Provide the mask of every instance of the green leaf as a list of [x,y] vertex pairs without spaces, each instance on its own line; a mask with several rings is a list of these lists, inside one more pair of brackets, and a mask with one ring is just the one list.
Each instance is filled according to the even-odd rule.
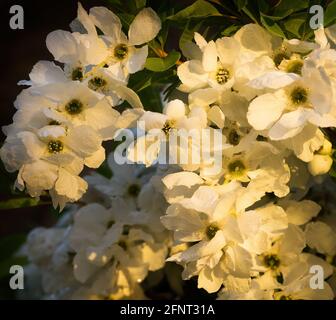
[[190,21],[188,21],[181,35],[179,42],[179,47],[182,51],[185,43],[192,41],[194,37],[194,33],[198,31],[203,23],[203,21],[202,21],[198,23],[194,26],[192,28]]
[[248,1],[246,0],[235,0],[236,5],[238,10],[240,11],[246,6]]
[[145,7],[146,6],[146,2],[148,1],[145,0],[135,0],[135,2],[137,9],[141,9]]
[[146,111],[161,112],[163,108],[162,104],[162,100],[160,94],[160,88],[157,86],[154,86],[143,89],[139,95],[144,104]]
[[274,21],[262,15],[260,17],[262,25],[271,33],[277,36],[279,36],[283,38],[287,38],[286,37],[279,25]]
[[139,92],[145,89],[151,85],[152,83],[152,79],[153,73],[147,70],[143,70],[141,71],[131,75],[129,81],[128,86],[132,89],[138,93]]
[[279,2],[279,3],[275,8],[273,12],[273,16],[277,17],[284,18],[292,14],[301,10],[306,9],[309,7],[310,1],[308,0],[302,0],[293,2],[293,0],[283,0]]
[[307,14],[303,13],[299,13],[301,14],[297,14],[294,18],[294,16],[289,19],[283,23],[285,30],[295,37],[301,39],[303,35],[302,34],[303,29],[304,25],[307,20]]
[[242,26],[234,25],[230,25],[230,26],[226,28],[226,29],[222,31],[221,35],[224,36],[228,37],[231,36],[237,32],[241,27]]
[[181,55],[179,52],[175,51],[171,51],[165,58],[152,58],[154,57],[147,58],[145,66],[146,69],[149,70],[156,72],[161,72],[167,70],[175,65],[178,60],[180,59]]
[[333,0],[328,6],[325,11],[324,18],[324,24],[325,26],[329,26],[334,23],[335,23],[336,19],[336,0]]
[[118,16],[120,19],[124,28],[128,30],[130,25],[134,19],[135,17],[134,15],[125,13],[120,13],[122,14],[118,14]]
[[157,37],[158,41],[160,44],[162,49],[164,49],[167,39],[169,31],[169,27],[167,23],[163,25]]
[[259,24],[258,18],[258,14],[256,9],[254,6],[252,11],[252,8],[248,8],[247,6],[243,8],[242,9],[242,10],[250,19],[254,21],[254,22]]
[[197,0],[196,2],[175,14],[166,18],[169,20],[178,21],[194,18],[202,18],[212,16],[217,16],[221,15],[215,7],[209,3],[203,0]]
[[112,176],[112,172],[108,164],[107,160],[106,159],[97,170],[96,168],[96,172],[108,179],[110,179]]
[[43,204],[45,203],[41,203],[39,199],[27,197],[25,198],[19,198],[11,199],[4,201],[0,202],[0,210],[11,209],[21,208],[37,206],[38,205]]

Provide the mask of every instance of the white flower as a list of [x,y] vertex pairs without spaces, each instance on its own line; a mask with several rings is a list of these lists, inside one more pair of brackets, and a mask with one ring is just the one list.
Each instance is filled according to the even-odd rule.
[[[146,43],[155,38],[161,28],[161,21],[155,12],[150,8],[145,8],[139,12],[130,25],[128,33],[128,39],[122,31],[122,26],[119,18],[109,10],[103,7],[95,7],[90,9],[90,18],[97,27],[104,32],[104,36],[103,37],[108,55],[105,59],[104,62],[110,65],[116,64],[122,68],[126,74],[136,72],[143,69],[148,53],[148,46],[145,45],[140,48],[135,47]],[[87,31],[90,35],[90,30]],[[95,35],[93,31],[92,35]]]
[[[304,66],[302,73],[302,78],[298,77],[294,74],[284,74],[280,72],[275,72],[271,74],[266,74],[260,78],[251,82],[252,86],[261,89],[266,87],[276,89],[275,91],[261,95],[256,98],[251,102],[247,115],[249,123],[257,130],[266,130],[269,137],[273,140],[284,140],[295,136],[301,132],[307,124],[311,123],[316,126],[324,127],[335,126],[336,121],[333,115],[333,90],[329,79],[321,68],[317,69]],[[287,82],[283,82],[284,77],[290,76],[293,78]]]
[[188,134],[189,130],[198,130],[207,127],[207,119],[206,112],[201,108],[195,108],[188,112],[187,106],[180,100],[175,99],[169,102],[165,107],[162,114],[149,111],[147,111],[140,117],[139,121],[144,123],[145,135],[138,137],[136,143],[131,144],[128,150],[128,157],[131,161],[146,164],[144,165],[149,166],[158,158],[166,156],[166,147],[170,140],[175,142],[175,143],[169,153],[168,157],[172,159],[178,159],[178,155],[185,154],[189,151],[190,148],[188,142],[177,146],[178,140],[179,130],[184,129],[184,133]]
[[[194,37],[197,46],[189,45],[190,54],[191,60],[183,63],[178,69],[178,75],[182,83],[179,89],[185,92],[191,92],[197,89],[211,87],[220,91],[227,90],[235,86],[243,91],[242,87],[246,81],[259,74],[263,74],[266,70],[270,70],[273,66],[272,60],[264,55],[270,50],[271,41],[267,33],[261,28],[254,25],[247,25],[240,30],[234,37],[224,37],[215,41],[207,42],[200,34],[196,33]],[[257,41],[246,51],[248,38],[252,37]],[[259,62],[254,61],[255,59]]]
[[176,261],[185,266],[184,277],[186,279],[194,275],[198,275],[198,286],[205,289],[209,292],[214,292],[218,291],[223,282],[225,274],[229,273],[233,273],[239,276],[248,276],[252,261],[250,254],[243,246],[244,239],[248,238],[258,228],[260,219],[254,215],[249,220],[249,230],[246,228],[247,224],[248,214],[240,214],[235,211],[235,205],[237,189],[239,189],[239,184],[233,182],[217,190],[214,188],[202,186],[194,193],[192,197],[172,204],[167,210],[167,215],[162,217],[161,219],[166,228],[174,231],[174,238],[178,241],[197,243],[192,245],[186,250],[175,254],[168,259],[168,261]]
[[[146,276],[149,271],[155,271],[163,267],[167,251],[167,246],[163,243],[159,243],[151,234],[144,231],[140,228],[140,224],[145,223],[140,215],[137,217],[128,215],[126,212],[116,212],[112,210],[108,210],[98,204],[93,203],[81,208],[75,215],[73,228],[70,234],[70,246],[75,250],[76,254],[74,260],[74,273],[75,277],[79,282],[91,284],[91,294],[110,296],[111,295],[116,295],[121,289],[123,293],[121,296],[129,296],[134,288],[132,287],[136,283],[140,283]],[[121,206],[118,210],[122,210]]]
[[87,33],[71,32],[59,30],[53,31],[47,36],[46,43],[48,49],[57,61],[65,64],[65,71],[70,79],[75,80],[81,80],[88,66],[93,65],[97,65],[103,62],[109,54],[108,49],[102,39],[98,37],[97,32],[94,25],[80,3],[78,5],[78,19]]

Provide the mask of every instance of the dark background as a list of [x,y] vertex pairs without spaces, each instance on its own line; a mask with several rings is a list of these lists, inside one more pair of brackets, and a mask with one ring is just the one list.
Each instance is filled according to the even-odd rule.
[[[27,1],[17,0],[0,0],[0,68],[1,72],[0,89],[0,127],[10,124],[15,110],[13,103],[16,97],[24,87],[17,86],[18,81],[29,78],[29,73],[36,62],[40,60],[52,60],[53,58],[46,48],[45,40],[48,33],[57,29],[69,30],[69,24],[77,15],[77,0],[55,0],[49,1],[31,0]],[[24,241],[27,233],[33,228],[39,226],[52,226],[60,214],[53,210],[50,205],[41,205],[43,206],[30,207],[8,210],[0,208],[0,299],[15,299],[15,292],[9,289],[8,282],[10,276],[8,272],[10,265],[25,263],[12,257],[12,253],[16,251]],[[16,197],[25,197],[25,194],[13,194],[13,183],[16,177],[16,173],[12,174],[7,173],[0,160],[0,202]],[[11,5],[21,5],[24,10],[24,29],[12,30],[8,24],[12,16],[9,12]],[[81,2],[85,9],[98,5],[106,5],[105,1],[83,0]],[[6,138],[0,129],[0,148]]]
[[[48,51],[45,44],[45,40],[48,33],[54,30],[59,29],[69,30],[69,24],[77,15],[77,0],[59,0],[49,1],[31,0],[27,1],[17,0],[0,0],[0,49],[1,76],[0,85],[0,126],[9,125],[12,121],[12,117],[15,111],[13,104],[16,97],[24,87],[18,86],[17,83],[19,80],[28,79],[29,73],[36,62],[40,60],[53,60],[52,56]],[[49,225],[53,223],[55,216],[51,215],[47,206],[6,210],[0,210],[0,239],[7,235],[15,233],[25,232],[37,225]],[[11,5],[21,5],[24,10],[24,29],[12,30],[9,25],[9,21],[12,15],[9,12]],[[8,183],[14,181],[15,175],[11,175],[6,172],[1,163],[0,168],[0,182],[2,186],[0,190],[0,201],[8,199],[10,195]],[[85,9],[98,5],[105,5],[105,0],[82,0],[81,2]],[[2,145],[5,137],[1,130],[0,137],[0,145]]]

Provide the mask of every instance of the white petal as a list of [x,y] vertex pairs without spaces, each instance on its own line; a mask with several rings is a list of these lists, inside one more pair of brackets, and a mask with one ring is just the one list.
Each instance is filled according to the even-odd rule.
[[203,36],[196,32],[194,34],[194,39],[198,47],[203,51],[206,45],[207,45],[207,41],[205,40]]
[[321,48],[327,48],[328,44],[328,40],[325,33],[324,26],[320,27],[316,30],[314,31],[315,37],[315,42],[320,45]]
[[91,127],[92,127],[101,135],[104,140],[108,140],[113,138],[116,128],[116,122],[120,115],[110,104],[107,99],[101,99],[95,107],[86,109],[85,111],[85,115]]
[[185,104],[181,100],[177,99],[170,101],[164,108],[163,113],[170,119],[177,119],[181,118],[185,116],[186,110]]
[[222,129],[224,126],[225,116],[221,109],[217,106],[216,105],[212,107],[211,108],[207,114],[209,120],[215,124],[218,128]]
[[287,73],[280,71],[272,71],[274,72],[269,72],[259,77],[252,80],[248,83],[249,86],[256,89],[265,89],[263,88],[277,89],[282,88],[291,84],[300,78],[299,75],[297,75],[293,73]]
[[134,108],[142,108],[143,110],[143,106],[141,101],[139,97],[134,91],[123,84],[122,82],[115,80],[116,81],[111,81],[110,85],[111,87],[117,94],[120,98],[127,101]]
[[336,127],[336,119],[333,115],[327,114],[320,115],[319,113],[315,112],[313,113],[311,113],[311,115],[308,120],[311,123],[315,125],[323,128],[330,127]]
[[284,208],[287,214],[289,223],[297,225],[302,225],[308,222],[314,217],[316,217],[321,209],[321,207],[316,203],[312,201],[308,200],[304,200],[299,202],[291,200],[289,200],[281,203],[281,204]]
[[306,241],[305,239],[304,232],[298,226],[291,224],[289,224],[287,229],[284,234],[284,236],[281,241],[281,245],[279,251],[280,255],[288,255],[293,254],[293,253],[297,255],[300,254],[306,245]]
[[169,258],[167,261],[173,261],[184,262],[195,261],[203,257],[209,256],[216,253],[224,247],[226,243],[223,233],[219,231],[209,242],[204,240],[194,245],[185,251]]
[[190,199],[185,199],[180,202],[185,208],[189,209],[193,209],[197,211],[205,213],[209,215],[211,215],[212,211],[214,210],[214,206],[215,204],[218,200],[218,196],[217,192],[212,189],[213,188],[201,186],[193,195]]
[[31,196],[39,196],[41,191],[45,190],[49,190],[54,187],[55,182],[58,176],[58,167],[47,162],[42,160],[39,160],[32,163],[25,165],[21,176],[25,182],[28,190]]
[[86,181],[79,177],[71,174],[66,170],[62,169],[60,169],[59,173],[59,177],[56,182],[55,186],[55,190],[58,195],[65,196],[71,200],[71,201],[75,201],[79,200],[86,191],[88,186]]
[[89,16],[97,27],[106,35],[112,37],[112,42],[118,42],[120,38],[121,30],[122,26],[119,17],[105,7],[94,7],[90,9],[90,11]]
[[157,138],[152,139],[146,135],[137,139],[136,143],[130,145],[127,151],[127,158],[131,161],[135,163],[139,163],[144,164],[148,167],[152,165],[155,160],[157,160],[161,145],[161,140]]
[[96,30],[96,29],[92,21],[87,13],[80,3],[78,3],[78,19],[84,27],[89,34],[97,35]]
[[310,111],[303,108],[298,108],[297,110],[284,114],[280,119],[269,131],[269,137],[273,140],[282,140],[287,139],[293,137],[302,131],[305,123],[310,114]]
[[126,66],[128,72],[132,74],[137,72],[143,69],[148,55],[148,46],[146,45],[140,48],[135,48],[135,50],[132,55],[131,55],[127,61]]
[[219,98],[219,91],[213,88],[207,88],[205,89],[199,89],[189,94],[188,98],[190,106],[191,105],[199,106],[203,106],[205,107],[210,105],[216,102]]
[[307,243],[312,249],[316,249],[319,253],[331,255],[332,256],[336,254],[336,234],[331,228],[331,227],[324,223],[319,221],[317,222],[313,222],[309,223],[306,227],[305,232]]
[[90,263],[89,262],[86,258],[85,254],[83,253],[77,253],[75,256],[73,263],[74,275],[74,276],[80,283],[84,283],[100,268]]
[[77,44],[76,40],[72,34],[67,31],[57,30],[48,34],[46,41],[46,44],[48,49],[54,57],[54,59],[60,62],[65,63],[71,64],[76,62],[77,56]]
[[205,71],[209,72],[213,71],[217,69],[217,54],[216,45],[214,41],[210,41],[205,47],[203,53],[202,64]]
[[102,140],[98,133],[93,129],[89,126],[82,125],[72,129],[69,133],[65,139],[65,144],[73,150],[82,157],[86,157],[90,156],[94,153],[100,149],[101,144]]
[[250,104],[247,115],[247,119],[254,129],[259,130],[264,130],[270,128],[274,122],[278,120],[286,106],[286,98],[282,92],[277,92],[273,94],[269,93],[265,94],[258,97],[253,100]]
[[48,125],[38,130],[38,136],[42,138],[49,138],[47,137],[54,138],[58,138],[66,135],[66,130],[64,127],[60,126],[55,126],[51,125],[51,126]]
[[38,86],[56,82],[63,82],[67,81],[67,79],[63,71],[60,67],[55,65],[53,62],[47,61],[39,61],[39,62],[35,64],[32,70],[29,75],[30,78],[33,84],[34,85]]
[[206,290],[209,293],[214,293],[218,291],[223,283],[223,277],[217,277],[215,272],[210,268],[206,266],[200,271],[198,278],[198,288],[202,288]]
[[140,121],[144,121],[145,123],[145,130],[148,131],[152,129],[162,129],[163,126],[167,120],[167,116],[163,114],[150,111],[146,111],[143,115],[139,120]]
[[88,157],[85,158],[84,163],[87,166],[91,168],[99,168],[102,163],[104,162],[105,158],[105,150],[103,147],[99,147],[101,148]]
[[183,63],[179,66],[177,70],[177,74],[180,79],[182,83],[181,90],[185,92],[188,92],[207,86],[208,74],[204,70],[200,61],[196,60],[190,60],[192,61],[187,61]]
[[271,35],[263,28],[256,24],[250,24],[243,26],[233,37],[240,43],[243,48],[250,51],[254,51],[259,54],[270,52],[272,48],[271,39]]
[[150,8],[145,8],[139,12],[131,24],[128,32],[129,42],[132,45],[140,45],[148,42],[154,39],[159,32],[161,28],[161,21],[157,14]]
[[219,58],[222,64],[227,65],[232,65],[237,58],[238,58],[239,50],[239,44],[234,38],[230,37],[223,37],[223,38],[216,40],[216,45]]
[[109,49],[103,40],[95,35],[92,35],[76,33],[72,35],[75,37],[78,44],[78,53],[76,57],[76,61],[78,64],[78,60],[85,66],[93,64],[98,64],[102,63],[106,59],[107,59],[110,54]]
[[163,184],[170,190],[177,186],[185,186],[190,188],[191,187],[195,185],[200,185],[203,183],[203,179],[198,175],[196,173],[190,172],[177,172],[179,173],[170,174],[166,176],[162,179]]
[[132,109],[126,109],[119,117],[116,123],[116,127],[121,128],[131,128],[136,126],[136,121],[144,114],[144,110],[140,108],[136,108]]

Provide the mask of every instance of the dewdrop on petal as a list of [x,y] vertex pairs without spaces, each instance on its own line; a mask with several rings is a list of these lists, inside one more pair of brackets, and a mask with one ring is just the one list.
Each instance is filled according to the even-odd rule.
[[312,161],[308,163],[308,169],[310,173],[314,176],[322,175],[327,173],[330,169],[333,163],[333,162],[332,158],[328,155],[315,154]]

